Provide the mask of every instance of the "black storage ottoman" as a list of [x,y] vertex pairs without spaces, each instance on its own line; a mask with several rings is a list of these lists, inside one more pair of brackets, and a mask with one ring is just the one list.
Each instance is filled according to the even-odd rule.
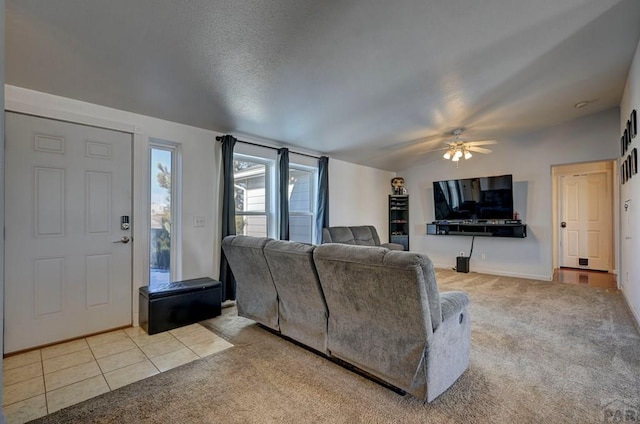
[[150,335],[187,325],[221,315],[221,282],[208,278],[195,279],[156,285],[150,291],[149,286],[140,287],[139,292],[139,325]]

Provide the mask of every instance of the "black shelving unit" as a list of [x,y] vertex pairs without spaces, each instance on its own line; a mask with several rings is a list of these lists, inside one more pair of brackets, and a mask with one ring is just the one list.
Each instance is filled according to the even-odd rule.
[[437,223],[427,224],[427,235],[450,235],[473,236],[505,237],[516,238],[523,238],[527,237],[527,228],[526,224],[488,223],[443,223]]
[[409,251],[409,195],[389,195],[389,242],[394,243],[402,244],[405,250]]

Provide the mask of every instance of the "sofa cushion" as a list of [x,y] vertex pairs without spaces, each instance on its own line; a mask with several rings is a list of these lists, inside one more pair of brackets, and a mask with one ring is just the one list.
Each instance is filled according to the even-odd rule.
[[389,266],[400,267],[411,265],[412,266],[419,266],[421,270],[421,278],[426,290],[427,300],[429,307],[429,313],[432,329],[435,330],[440,324],[442,320],[441,306],[439,290],[437,284],[434,266],[430,258],[425,255],[413,252],[403,251],[390,251],[385,257],[384,264]]
[[264,251],[278,295],[279,309],[279,324],[281,333],[312,348],[326,354],[327,318],[328,314],[325,299],[322,291],[313,260],[313,252],[316,247],[295,242],[271,240],[266,244]]
[[381,243],[376,228],[373,226],[353,226],[349,227],[343,226],[337,226],[335,227],[323,228],[323,236],[322,243],[338,243],[354,245],[373,246],[380,246],[385,247],[391,250],[404,250],[404,246],[402,244],[392,243]]
[[359,245],[372,246],[380,246],[380,241],[376,229],[372,226],[353,226],[355,227],[350,227],[355,241],[355,244]]
[[264,246],[272,239],[266,238],[243,236],[227,236],[222,242],[222,248],[236,280],[236,299],[238,315],[254,320],[270,328],[278,330],[278,303],[276,289],[264,253]]
[[330,354],[351,364],[419,397],[424,397],[426,390],[424,375],[424,352],[427,346],[429,336],[433,333],[429,310],[429,303],[420,255],[408,252],[391,251],[381,247],[352,246],[341,244],[326,244],[315,248],[314,259],[329,311],[327,346]]
[[331,227],[326,229],[326,234],[329,236],[324,238],[323,242],[328,243],[333,243],[352,244],[350,245],[356,244],[353,233],[349,227]]

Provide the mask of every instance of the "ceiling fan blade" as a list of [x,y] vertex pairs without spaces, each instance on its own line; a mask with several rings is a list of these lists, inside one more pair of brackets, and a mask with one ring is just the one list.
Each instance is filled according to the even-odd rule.
[[489,145],[497,144],[497,141],[495,140],[477,140],[479,141],[474,141],[466,142],[464,143],[468,146],[472,146]]
[[425,152],[440,151],[445,150],[449,150],[453,148],[452,146],[444,146],[442,147],[430,149],[426,151]]
[[466,148],[468,149],[467,150],[480,153],[490,153],[493,151],[491,150],[486,148],[480,147],[470,146]]
[[412,155],[413,156],[426,156],[431,154],[436,153],[443,151],[443,149],[431,149],[433,150],[429,150],[419,151]]
[[385,151],[390,151],[403,149],[411,147],[420,144],[425,144],[435,140],[443,139],[443,134],[435,134],[433,135],[424,137],[416,139],[385,146],[381,147],[380,146],[380,150]]

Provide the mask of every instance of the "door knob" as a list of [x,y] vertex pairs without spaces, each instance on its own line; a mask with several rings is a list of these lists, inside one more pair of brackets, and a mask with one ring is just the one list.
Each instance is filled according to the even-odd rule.
[[561,222],[561,228],[566,228],[567,225],[566,222],[562,221],[564,222]]
[[121,243],[125,244],[130,243],[128,242],[132,240],[129,237],[125,236],[124,236],[119,240],[112,242],[115,243]]

